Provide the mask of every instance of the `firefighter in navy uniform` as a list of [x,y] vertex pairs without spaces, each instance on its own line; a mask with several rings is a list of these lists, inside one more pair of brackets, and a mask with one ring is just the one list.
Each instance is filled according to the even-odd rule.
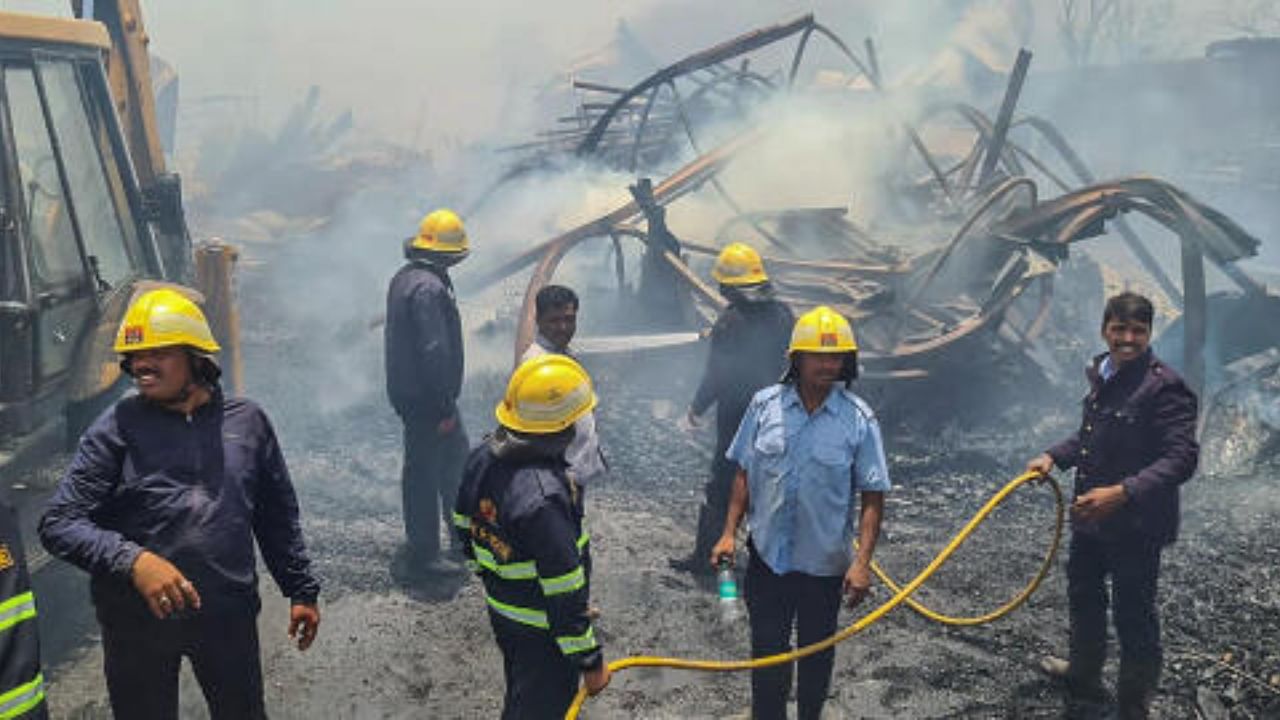
[[24,552],[15,512],[6,501],[0,500],[0,719],[41,720],[48,718],[40,662],[35,600],[31,590]]
[[462,328],[453,285],[447,270],[469,256],[469,239],[460,217],[450,209],[437,209],[422,219],[417,235],[405,242],[405,263],[390,282],[387,295],[387,319],[384,332],[386,388],[391,404],[403,423],[402,499],[409,575],[439,575],[463,571],[461,566],[440,554],[440,523],[448,525],[449,509],[453,503],[469,444],[457,407],[464,371],[464,350]]
[[786,370],[788,347],[795,319],[790,309],[775,297],[760,255],[751,247],[742,243],[732,243],[721,251],[711,273],[729,304],[719,315],[710,335],[710,349],[702,379],[681,426],[690,430],[698,425],[698,418],[714,403],[717,439],[711,467],[711,477],[704,487],[705,499],[700,509],[694,548],[689,556],[669,561],[674,570],[707,576],[713,571],[705,561],[722,531],[737,467],[725,456],[755,392],[776,383]]
[[581,493],[566,472],[565,451],[574,436],[574,422],[594,408],[596,400],[588,374],[567,356],[548,354],[529,359],[517,368],[495,413],[501,426],[468,456],[453,518],[470,567],[482,578],[493,633],[504,658],[505,689],[503,720],[564,717],[582,679],[592,696],[604,688],[610,677],[588,613],[590,559]]
[[104,670],[113,716],[130,720],[176,720],[179,716],[179,671],[183,657],[188,658],[214,720],[261,720],[266,717],[257,618],[260,608],[255,544],[282,594],[290,600],[288,632],[305,651],[315,639],[320,619],[317,602],[320,586],[311,569],[301,529],[299,505],[277,437],[266,413],[253,401],[223,395],[215,355],[220,349],[200,308],[174,289],[162,288],[143,293],[130,305],[119,327],[114,347],[137,389],[104,411],[82,436],[64,478],[47,504],[39,525],[40,538],[50,554],[91,573],[90,592],[102,632]]

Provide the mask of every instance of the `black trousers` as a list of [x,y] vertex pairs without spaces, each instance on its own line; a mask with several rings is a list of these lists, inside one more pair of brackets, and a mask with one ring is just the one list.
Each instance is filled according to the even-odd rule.
[[707,572],[711,572],[709,559],[712,548],[722,535],[732,492],[732,487],[737,469],[735,464],[724,458],[722,450],[717,455],[712,464],[710,480],[704,486],[704,501],[699,511],[697,531],[693,556],[695,567],[705,567]]
[[723,531],[737,468],[736,464],[724,457],[732,442],[746,407],[721,409],[717,404],[717,441],[711,466],[711,477],[704,487],[704,502],[700,507],[693,559],[696,567],[706,567],[710,573],[709,557],[711,550],[719,539]]
[[579,687],[580,671],[564,655],[548,633],[531,628],[520,627],[509,621],[491,616],[491,624],[499,647],[503,655],[505,690],[502,720],[559,720],[564,717]]
[[409,546],[416,561],[429,562],[438,558],[440,553],[440,522],[444,521],[446,529],[453,527],[450,519],[469,447],[468,440],[460,419],[452,432],[441,436],[437,431],[438,421],[404,417],[404,458],[402,476],[403,519]]
[[[1158,611],[1155,605],[1162,545],[1147,538],[1135,537],[1122,540],[1104,540],[1095,536],[1076,533],[1072,537],[1067,568],[1070,617],[1070,681],[1074,690],[1091,690],[1101,686],[1101,671],[1106,655],[1107,633],[1107,611],[1110,604],[1120,647],[1120,671],[1117,694],[1121,710],[1145,705],[1157,685],[1162,659]],[[1110,578],[1110,595],[1106,586]]]
[[176,720],[179,716],[178,689],[181,658],[188,658],[205,698],[212,720],[266,720],[256,618],[254,614],[163,620],[140,616],[112,617],[99,613],[104,649],[104,667],[113,716],[122,720]]
[[[777,576],[758,556],[753,546],[749,543],[749,560],[745,582],[745,597],[750,619],[752,656],[757,658],[790,651],[793,625],[800,647],[828,638],[835,632],[841,599],[842,577],[824,577],[795,572]],[[817,720],[827,697],[834,663],[834,648],[799,660],[797,696],[799,720]],[[792,663],[752,672],[752,717],[756,720],[785,720],[787,700],[792,686]]]

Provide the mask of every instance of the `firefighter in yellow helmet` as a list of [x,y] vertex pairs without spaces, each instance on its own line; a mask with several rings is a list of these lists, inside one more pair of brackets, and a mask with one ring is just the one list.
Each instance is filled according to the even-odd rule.
[[440,553],[440,522],[447,522],[448,508],[452,506],[469,443],[457,407],[464,371],[464,345],[460,317],[448,268],[467,257],[470,242],[460,217],[449,209],[438,209],[423,217],[416,234],[405,242],[406,262],[390,281],[387,296],[384,348],[386,387],[390,402],[403,424],[402,502],[407,545],[396,562],[408,579],[462,572],[462,566]]
[[736,469],[724,456],[752,396],[759,390],[775,382],[785,369],[787,343],[794,320],[791,310],[775,297],[761,257],[754,249],[744,243],[731,243],[720,252],[711,273],[729,304],[720,314],[710,334],[710,346],[702,379],[681,425],[690,429],[698,424],[698,417],[715,404],[717,441],[698,519],[694,548],[689,556],[670,561],[672,568],[706,578],[712,573],[705,560],[721,532]]
[[288,631],[305,651],[314,639],[320,619],[317,603],[319,585],[311,570],[300,527],[298,503],[280,447],[267,415],[251,400],[223,396],[214,355],[219,349],[198,306],[174,289],[146,291],[131,304],[119,327],[115,347],[139,391],[110,406],[82,435],[75,455],[39,524],[40,538],[50,553],[91,573],[91,594],[102,629],[106,679],[114,716],[122,718],[176,718],[178,714],[178,667],[184,655],[192,663],[214,719],[265,718],[256,618],[260,604],[257,592],[254,540],[278,586],[291,603]]
[[[738,467],[723,533],[710,554],[712,564],[735,557],[737,530],[745,517],[748,521],[746,592],[753,658],[773,655],[791,649],[793,628],[800,647],[834,634],[842,593],[853,606],[864,599],[870,588],[870,565],[883,513],[883,494],[890,486],[879,426],[869,407],[847,387],[857,374],[857,345],[849,322],[824,305],[802,315],[795,323],[788,350],[791,366],[781,382],[761,390],[751,401],[726,456]],[[798,661],[798,718],[819,718],[829,688],[834,649]],[[786,717],[786,706],[791,687],[791,665],[752,672],[752,717],[764,720]],[[859,541],[856,557],[852,549],[855,538]]]
[[565,451],[573,439],[575,422],[594,409],[597,401],[589,375],[573,360],[565,355],[544,354],[525,361],[515,370],[496,412],[499,427],[469,454],[452,519],[469,565],[482,579],[493,633],[504,658],[505,682],[503,720],[564,717],[581,681],[595,695],[608,683],[609,673],[588,612],[591,560],[581,492],[566,470]]

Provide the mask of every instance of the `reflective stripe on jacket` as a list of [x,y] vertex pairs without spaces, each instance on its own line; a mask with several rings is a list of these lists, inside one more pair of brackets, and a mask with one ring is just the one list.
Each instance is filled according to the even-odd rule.
[[581,495],[566,476],[563,460],[549,458],[516,462],[498,458],[486,442],[470,453],[452,519],[471,567],[482,579],[489,611],[501,621],[548,632],[569,660],[585,670],[603,661],[588,613],[590,565],[589,537],[584,528]]
[[21,718],[27,720],[48,718],[43,677],[41,671],[35,598],[31,590],[24,551],[14,511],[7,503],[0,503],[0,720]]

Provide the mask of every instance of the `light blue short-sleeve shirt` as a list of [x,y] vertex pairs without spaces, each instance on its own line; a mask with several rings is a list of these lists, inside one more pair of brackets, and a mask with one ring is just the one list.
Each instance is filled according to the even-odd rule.
[[776,573],[799,572],[817,576],[843,576],[854,560],[853,545],[858,523],[858,494],[863,491],[888,491],[890,484],[879,425],[866,403],[851,392],[836,385],[813,415],[806,412],[795,385],[781,384],[762,389],[754,397],[725,456],[746,471],[750,496],[747,520],[753,543],[762,560]]

